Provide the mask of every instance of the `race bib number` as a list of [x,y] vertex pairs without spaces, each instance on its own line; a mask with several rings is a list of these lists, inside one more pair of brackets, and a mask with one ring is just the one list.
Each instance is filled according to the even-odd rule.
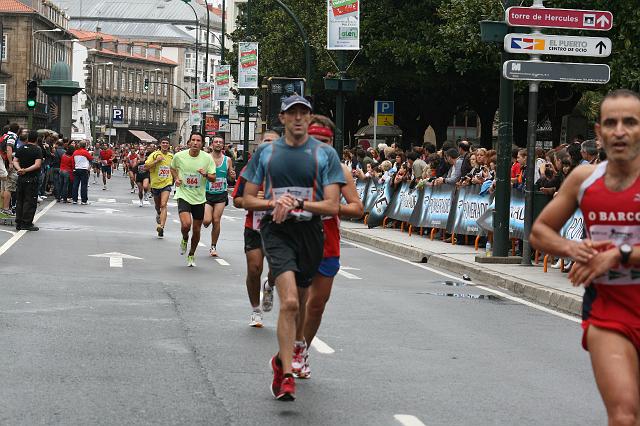
[[147,171],[145,171],[145,166],[143,165],[138,165],[138,172],[139,174],[143,174]]
[[200,174],[187,174],[184,179],[184,183],[185,187],[190,188],[197,188],[200,186],[200,182],[201,176]]
[[264,211],[254,211],[253,213],[252,228],[254,230],[259,231],[262,218],[265,216],[266,212]]
[[216,178],[215,182],[211,183],[210,184],[210,191],[220,193],[218,192],[223,192],[227,190],[227,182],[226,178]]
[[[297,198],[303,199],[305,202],[313,200],[312,199],[313,188],[295,187],[285,187],[283,188],[274,188],[273,190],[274,196],[276,200],[287,193],[292,195],[294,198],[299,199]],[[292,210],[289,214],[289,218],[293,218],[299,221],[308,221],[312,219],[313,215],[312,213],[307,211],[301,210]]]
[[[594,241],[611,241],[612,245],[619,246],[625,243],[634,246],[640,244],[640,226],[636,225],[624,226],[598,225],[592,225],[589,230],[590,237]],[[594,280],[595,284],[614,285],[640,285],[640,268],[636,267],[625,267],[621,266],[610,270],[602,276]]]
[[106,166],[107,164],[107,160],[102,160],[102,165]]
[[165,179],[169,177],[170,175],[170,167],[168,166],[160,166],[158,169],[158,174],[157,174],[160,179]]

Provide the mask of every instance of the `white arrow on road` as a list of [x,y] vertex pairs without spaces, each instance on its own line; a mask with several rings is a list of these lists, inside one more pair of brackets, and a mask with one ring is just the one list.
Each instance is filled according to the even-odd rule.
[[97,254],[93,255],[89,255],[89,257],[105,258],[109,258],[109,266],[112,267],[123,268],[123,259],[142,260],[142,258],[137,257],[117,252],[108,252],[110,253]]
[[345,271],[348,270],[353,270],[358,271],[361,269],[350,267],[341,266],[340,270],[338,272],[340,275],[348,279],[357,280],[361,280],[361,278],[355,275]]
[[115,212],[119,212],[121,211],[117,209],[103,208],[101,209],[95,209],[98,211],[103,211],[107,214],[113,214]]

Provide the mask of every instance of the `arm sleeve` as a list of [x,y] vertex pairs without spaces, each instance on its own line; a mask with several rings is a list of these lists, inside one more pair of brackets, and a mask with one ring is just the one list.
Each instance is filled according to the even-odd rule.
[[323,145],[321,147],[325,156],[324,166],[321,170],[321,176],[322,186],[333,184],[337,184],[344,185],[346,182],[339,158],[335,150],[328,146]]
[[265,176],[265,172],[261,164],[260,160],[264,152],[265,148],[272,144],[263,144],[258,147],[241,176],[241,177],[254,184],[259,185],[263,182]]

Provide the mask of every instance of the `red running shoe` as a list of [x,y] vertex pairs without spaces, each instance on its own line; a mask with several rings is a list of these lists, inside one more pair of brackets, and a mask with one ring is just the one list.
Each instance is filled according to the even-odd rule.
[[283,378],[281,385],[280,390],[276,397],[277,400],[284,401],[295,401],[295,380],[292,376],[288,376]]
[[277,355],[272,357],[270,362],[273,373],[273,380],[271,386],[271,392],[273,396],[277,398],[277,397],[280,392],[283,380],[283,371],[282,366],[277,363],[276,358],[277,360]]

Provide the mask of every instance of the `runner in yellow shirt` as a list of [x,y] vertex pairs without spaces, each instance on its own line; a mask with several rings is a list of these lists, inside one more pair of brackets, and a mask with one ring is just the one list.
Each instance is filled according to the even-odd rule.
[[202,150],[203,142],[203,135],[198,132],[192,132],[189,142],[189,149],[175,154],[169,167],[177,188],[174,198],[178,201],[178,208],[181,225],[182,240],[180,246],[180,254],[183,255],[186,251],[189,238],[189,232],[192,231],[191,245],[186,264],[190,267],[195,266],[194,255],[200,239],[201,228],[204,217],[206,198],[205,193],[206,181],[215,182],[216,165],[211,156]]
[[170,168],[173,159],[173,155],[170,151],[170,144],[167,136],[160,139],[160,149],[150,154],[145,162],[144,167],[150,173],[151,189],[154,200],[156,212],[156,221],[158,238],[163,238],[167,215],[167,205],[169,197],[171,193],[173,182],[173,177],[171,173]]

